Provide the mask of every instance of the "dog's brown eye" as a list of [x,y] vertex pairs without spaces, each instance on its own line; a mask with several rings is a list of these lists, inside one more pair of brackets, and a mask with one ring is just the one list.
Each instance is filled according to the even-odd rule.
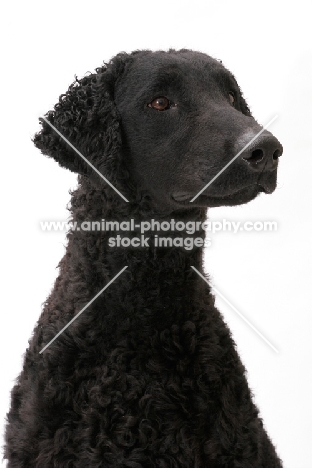
[[161,111],[168,109],[170,104],[169,100],[165,97],[162,96],[162,97],[155,98],[148,106],[156,110]]
[[234,94],[235,93],[231,92],[229,94],[229,100],[232,106],[234,106],[235,102],[235,99]]

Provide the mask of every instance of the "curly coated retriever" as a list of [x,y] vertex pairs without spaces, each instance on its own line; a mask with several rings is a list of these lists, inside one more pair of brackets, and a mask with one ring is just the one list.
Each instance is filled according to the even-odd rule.
[[[202,227],[208,207],[248,203],[261,192],[270,193],[276,188],[277,166],[283,147],[268,130],[255,137],[262,129],[253,118],[234,77],[220,62],[202,53],[184,50],[139,51],[129,54],[121,53],[89,75],[73,83],[52,110],[41,120],[42,130],[33,137],[36,147],[64,167],[79,174],[79,183],[71,198],[72,229],[68,232],[68,244],[53,291],[46,301],[25,355],[23,369],[12,392],[12,400],[6,432],[6,457],[10,468],[32,467],[175,468],[250,467],[275,468],[283,466],[266,432],[246,380],[245,372],[229,330],[215,306],[210,288],[192,267],[202,273],[204,229],[192,232],[180,229],[189,222]],[[142,234],[142,226],[153,221],[155,230]],[[107,222],[118,230],[94,228]],[[253,137],[253,142],[236,158],[237,154]],[[84,308],[83,312],[64,330],[65,326]],[[165,234],[166,245],[158,243]],[[75,229],[87,225],[95,229]],[[106,290],[101,289],[115,278]]]

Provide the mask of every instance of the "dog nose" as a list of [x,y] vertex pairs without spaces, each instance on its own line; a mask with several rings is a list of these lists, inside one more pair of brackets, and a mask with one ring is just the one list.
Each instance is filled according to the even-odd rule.
[[[252,170],[261,172],[262,170],[269,171],[274,171],[277,167],[279,158],[283,152],[283,148],[277,139],[269,132],[265,132],[260,135],[251,145],[247,147],[245,151],[241,154],[241,158],[249,165]],[[250,133],[248,136],[250,141]],[[246,140],[245,146],[248,142]]]

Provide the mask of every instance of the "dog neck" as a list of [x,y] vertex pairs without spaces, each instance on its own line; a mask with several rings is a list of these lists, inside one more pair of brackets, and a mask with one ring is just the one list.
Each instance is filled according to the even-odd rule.
[[[60,280],[62,276],[62,270],[69,270],[69,274],[64,272],[63,276],[72,278],[73,282],[71,289],[75,288],[78,301],[75,307],[77,312],[126,266],[127,268],[100,296],[89,309],[93,310],[100,309],[107,316],[103,321],[108,339],[117,332],[122,333],[123,325],[140,330],[144,329],[147,334],[156,328],[170,327],[171,324],[189,320],[195,298],[202,294],[204,290],[209,291],[207,284],[198,277],[192,266],[202,272],[202,246],[191,245],[197,238],[197,244],[202,244],[205,232],[201,229],[191,232],[190,223],[188,231],[182,230],[156,230],[144,233],[146,241],[145,245],[136,247],[117,245],[116,238],[125,239],[142,238],[141,225],[153,219],[162,223],[179,223],[179,229],[184,224],[191,222],[195,228],[206,220],[206,210],[197,208],[177,211],[169,215],[161,215],[128,203],[121,204],[117,207],[106,199],[102,192],[96,190],[92,192],[79,189],[72,194],[71,209],[73,222],[80,226],[84,223],[100,222],[105,227],[105,222],[130,223],[134,229],[130,231],[105,231],[72,230],[68,235],[69,242],[66,255],[61,263]],[[155,245],[156,236],[166,238],[166,247]],[[170,245],[178,238],[178,246]],[[116,239],[113,247],[111,238]]]

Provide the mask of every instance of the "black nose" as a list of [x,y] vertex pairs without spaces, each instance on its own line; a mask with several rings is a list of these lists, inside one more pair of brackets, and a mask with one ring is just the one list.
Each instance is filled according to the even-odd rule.
[[[259,171],[265,170],[266,171],[272,171],[276,169],[278,164],[278,158],[282,155],[283,151],[283,147],[275,137],[269,132],[263,132],[256,140],[251,143],[241,155],[241,158],[249,165],[252,170]],[[251,140],[250,133],[247,134],[245,140],[245,145]]]

